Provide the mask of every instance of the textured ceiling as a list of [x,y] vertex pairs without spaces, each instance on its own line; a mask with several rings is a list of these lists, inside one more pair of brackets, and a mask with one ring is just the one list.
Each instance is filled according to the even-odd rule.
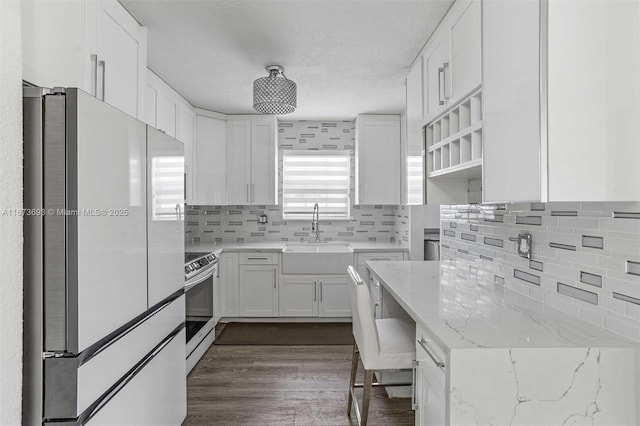
[[299,119],[352,119],[359,113],[400,113],[404,104],[404,80],[409,67],[451,4],[452,0],[342,0],[308,0],[286,1],[264,0],[120,0],[133,16],[148,29],[148,66],[195,106],[228,114],[252,112],[252,81],[267,75],[264,66],[277,63],[285,67],[285,74],[298,84],[298,111],[285,117]]

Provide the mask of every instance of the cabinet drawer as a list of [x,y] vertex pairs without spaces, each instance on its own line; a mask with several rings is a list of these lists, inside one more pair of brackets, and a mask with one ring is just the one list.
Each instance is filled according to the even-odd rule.
[[278,264],[279,256],[278,258],[278,253],[270,252],[249,252],[245,253],[239,253],[239,264]]
[[376,253],[368,253],[358,254],[358,265],[364,265],[368,261],[400,261],[404,259],[404,255],[403,252],[380,252]]

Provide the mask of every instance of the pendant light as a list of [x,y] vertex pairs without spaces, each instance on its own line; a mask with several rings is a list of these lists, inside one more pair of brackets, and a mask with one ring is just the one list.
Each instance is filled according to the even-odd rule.
[[297,106],[297,88],[296,83],[286,78],[284,74],[284,67],[277,65],[266,66],[269,76],[256,79],[253,84],[253,108],[258,112],[265,114],[288,114],[294,112]]

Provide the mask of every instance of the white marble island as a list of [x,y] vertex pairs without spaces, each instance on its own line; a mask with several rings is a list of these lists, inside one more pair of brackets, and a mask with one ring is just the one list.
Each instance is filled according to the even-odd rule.
[[[483,277],[469,276],[469,266],[458,261],[457,268],[455,263],[433,262],[368,262],[372,278],[382,285],[385,298],[392,297],[416,322],[417,340],[422,340],[423,345],[417,344],[418,372],[416,382],[418,390],[416,424],[485,425],[637,425],[640,421],[640,345],[541,305],[531,305],[506,295],[502,286],[486,283]],[[445,366],[436,366],[440,360]]]

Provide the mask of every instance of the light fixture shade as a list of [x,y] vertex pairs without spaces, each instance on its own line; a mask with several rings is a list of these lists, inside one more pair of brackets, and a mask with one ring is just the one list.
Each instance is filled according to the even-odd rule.
[[284,76],[284,68],[277,65],[273,65],[266,68],[270,75],[267,77],[256,79],[253,84],[253,108],[258,112],[265,114],[288,114],[294,112],[297,106],[297,87],[295,83]]

